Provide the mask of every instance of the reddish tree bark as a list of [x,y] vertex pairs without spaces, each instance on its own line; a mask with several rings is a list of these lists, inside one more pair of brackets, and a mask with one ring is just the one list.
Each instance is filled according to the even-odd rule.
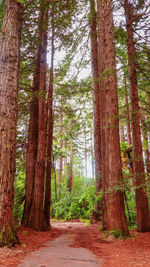
[[121,142],[125,142],[125,140],[124,127],[122,125],[120,128],[120,140]]
[[104,3],[104,14],[103,12],[105,35],[105,72],[106,76],[105,85],[105,109],[106,141],[106,165],[107,169],[106,184],[106,192],[105,199],[106,197],[107,219],[107,229],[112,230],[116,229],[123,232],[125,235],[128,234],[127,222],[126,221],[124,206],[124,196],[122,191],[120,187],[122,187],[122,168],[120,150],[119,129],[118,106],[117,90],[116,75],[116,68],[114,46],[114,38],[113,34],[114,30],[113,23],[112,0],[106,0]]
[[45,170],[46,148],[46,144],[47,122],[47,110],[45,102],[46,86],[46,67],[47,63],[46,59],[47,53],[47,39],[48,17],[48,13],[49,3],[46,1],[44,1],[40,3],[40,11],[43,18],[42,32],[41,45],[41,52],[40,71],[40,75],[39,98],[39,110],[38,133],[38,143],[37,156],[35,170],[35,182],[33,198],[32,204],[29,217],[29,224],[34,230],[39,231],[43,231],[48,229],[50,225],[47,225],[44,213],[43,205],[44,193],[44,184]]
[[150,230],[150,220],[148,204],[148,198],[145,189],[145,175],[143,158],[142,149],[141,135],[140,128],[140,118],[138,98],[138,89],[136,69],[135,58],[135,50],[133,38],[133,20],[132,7],[128,0],[125,0],[124,4],[126,20],[127,35],[128,55],[128,59],[130,70],[129,74],[130,82],[131,107],[132,130],[133,142],[133,146],[134,168],[134,172],[136,184],[136,203],[137,217],[137,221],[138,231],[143,232]]
[[16,146],[16,138],[17,116],[17,108],[18,86],[19,69],[20,57],[20,47],[21,31],[23,8],[21,4],[14,0],[7,0],[5,7],[5,16],[3,22],[2,28],[2,32],[0,38],[0,246],[10,246],[14,245],[18,243],[18,238],[14,228],[13,204],[14,198],[14,186],[15,168]]
[[36,55],[35,57],[33,81],[32,93],[32,97],[30,105],[30,116],[28,134],[28,145],[27,149],[26,166],[26,175],[25,196],[25,203],[23,216],[22,221],[23,226],[28,226],[28,220],[30,212],[33,196],[35,180],[35,167],[37,155],[38,137],[38,94],[39,90],[40,74],[40,59],[41,45],[39,45],[37,49]]
[[[96,176],[95,185],[95,197],[97,197],[102,187],[102,167],[101,136],[101,132],[100,111],[100,96],[99,79],[98,58],[98,50],[97,29],[97,22],[96,17],[95,2],[94,0],[90,0],[90,26],[91,32],[90,30],[91,38],[91,62],[92,66],[93,84],[93,101],[94,121],[94,146],[95,166],[95,172]],[[99,220],[99,215],[101,208],[101,203],[97,201],[95,203],[93,218],[94,216],[94,220]]]
[[126,115],[127,129],[127,135],[128,145],[131,145],[132,143],[131,138],[131,134],[130,119],[130,113],[129,106],[128,95],[127,84],[126,77],[124,74],[124,79],[125,91],[125,95],[126,109]]
[[45,199],[44,212],[46,220],[48,226],[50,226],[50,212],[51,192],[51,181],[52,161],[52,149],[53,129],[53,82],[54,62],[54,27],[53,23],[54,17],[54,6],[52,3],[52,18],[51,22],[52,30],[51,49],[51,59],[50,78],[49,84],[48,101],[47,99],[48,107],[48,118],[47,122],[48,126],[47,145],[47,151],[46,170],[46,179],[45,186],[46,184],[45,193]]
[[100,112],[101,132],[101,145],[102,165],[102,184],[103,198],[102,202],[103,210],[103,228],[107,230],[107,216],[106,197],[106,182],[107,173],[106,175],[107,170],[106,161],[106,133],[105,106],[105,78],[104,74],[105,64],[105,48],[104,37],[105,39],[104,32],[104,27],[103,8],[103,2],[98,0],[97,1],[97,12],[98,32],[98,55],[99,75],[99,92]]

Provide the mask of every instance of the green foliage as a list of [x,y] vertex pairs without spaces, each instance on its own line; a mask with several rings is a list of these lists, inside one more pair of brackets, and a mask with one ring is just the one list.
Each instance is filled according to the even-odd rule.
[[28,235],[28,231],[23,231],[22,234],[24,235]]
[[72,192],[70,193],[67,189],[67,184],[63,183],[61,190],[62,193],[58,195],[58,201],[56,202],[52,201],[51,212],[51,216],[52,218],[68,220],[76,219],[81,218],[86,219],[90,219],[94,207],[95,197],[95,186],[93,185],[87,185],[83,183],[83,179],[79,178],[75,178],[74,180]]
[[16,223],[20,222],[22,218],[24,206],[25,187],[25,174],[23,172],[19,172],[16,177],[15,180],[14,186],[15,190],[14,207],[14,215]]
[[111,235],[112,236],[116,239],[120,238],[123,239],[124,237],[124,233],[123,232],[116,229],[112,230],[114,231],[105,231],[105,237],[107,237]]
[[127,168],[123,170],[124,185],[124,189],[126,198],[125,205],[125,213],[127,218],[127,222],[129,226],[135,226],[137,224],[136,217],[136,209],[135,192],[135,186],[133,186],[133,178],[130,173],[128,168]]

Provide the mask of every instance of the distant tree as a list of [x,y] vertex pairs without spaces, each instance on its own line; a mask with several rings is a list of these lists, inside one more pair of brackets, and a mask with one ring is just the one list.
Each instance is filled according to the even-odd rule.
[[19,74],[20,52],[21,27],[22,23],[23,7],[20,1],[12,0],[7,0],[5,6],[5,14],[1,31],[0,36],[0,104],[0,172],[0,238],[0,246],[11,246],[17,244],[18,240],[14,227],[13,205],[14,195],[14,184],[15,168],[16,146],[16,137],[17,115],[18,80]]

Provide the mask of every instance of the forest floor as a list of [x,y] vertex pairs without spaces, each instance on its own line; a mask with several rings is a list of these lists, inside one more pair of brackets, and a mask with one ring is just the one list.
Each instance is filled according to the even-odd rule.
[[[58,240],[57,243],[61,242],[65,242],[65,236],[70,236],[71,240],[70,244],[66,246],[73,248],[84,248],[93,253],[88,255],[92,258],[95,254],[95,258],[99,259],[99,266],[106,267],[123,267],[142,266],[146,267],[150,266],[150,233],[138,233],[134,230],[131,235],[132,237],[125,240],[117,239],[111,236],[107,236],[103,231],[99,230],[98,225],[90,225],[86,226],[84,223],[78,222],[52,222],[52,228],[50,231],[39,233],[27,228],[19,227],[18,230],[18,234],[21,244],[16,247],[11,249],[7,248],[0,248],[0,267],[17,267],[21,263],[25,263],[27,258],[29,259],[35,257],[34,253],[44,249],[44,246],[47,250],[47,244],[51,247],[54,246],[52,240]],[[96,266],[92,264],[93,260],[91,260],[91,265],[85,265],[88,266]],[[48,265],[39,265],[43,267]],[[51,263],[49,266],[54,267]],[[27,266],[26,264],[21,266]],[[75,265],[79,267],[79,264]],[[83,264],[85,261],[83,259]]]

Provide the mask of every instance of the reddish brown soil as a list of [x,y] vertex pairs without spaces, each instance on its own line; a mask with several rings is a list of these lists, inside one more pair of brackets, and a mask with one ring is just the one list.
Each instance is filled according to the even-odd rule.
[[49,240],[53,240],[58,237],[61,233],[58,229],[53,228],[49,231],[43,232],[36,232],[29,228],[25,228],[21,226],[18,229],[18,236],[21,244],[16,246],[15,248],[0,248],[0,267],[15,267],[19,264],[21,259],[26,255],[32,251],[37,249],[42,246],[42,244]]
[[19,264],[20,260],[32,251],[37,249],[42,246],[42,244],[49,240],[53,240],[61,234],[67,233],[69,232],[74,233],[75,239],[74,243],[70,246],[77,247],[83,247],[88,249],[92,251],[95,255],[102,260],[102,267],[125,267],[142,266],[146,267],[150,266],[150,233],[141,233],[133,232],[136,237],[125,240],[121,240],[115,239],[110,236],[105,238],[104,232],[98,230],[98,225],[94,225],[86,226],[81,223],[54,223],[53,226],[54,226],[50,231],[39,233],[27,228],[20,227],[18,230],[19,239],[22,244],[12,249],[4,248],[0,248],[0,267],[4,266],[7,267],[15,267]]
[[111,236],[106,238],[103,231],[99,231],[97,225],[92,225],[75,231],[76,235],[75,241],[73,245],[75,247],[83,247],[89,249],[101,259],[103,263],[102,266],[105,267],[125,267],[142,266],[146,267],[150,266],[150,233],[136,233],[138,232],[131,233],[131,236],[136,236],[125,240],[121,240],[115,239]]

